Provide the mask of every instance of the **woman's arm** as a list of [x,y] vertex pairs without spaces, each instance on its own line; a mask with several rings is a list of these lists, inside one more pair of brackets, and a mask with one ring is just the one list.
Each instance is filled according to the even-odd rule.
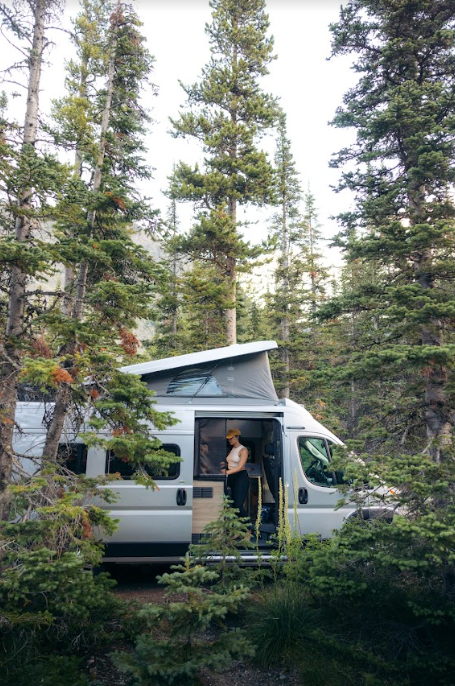
[[242,448],[240,451],[239,456],[239,463],[237,467],[230,469],[226,470],[225,474],[229,475],[243,470],[247,461],[248,456],[248,452],[246,448]]

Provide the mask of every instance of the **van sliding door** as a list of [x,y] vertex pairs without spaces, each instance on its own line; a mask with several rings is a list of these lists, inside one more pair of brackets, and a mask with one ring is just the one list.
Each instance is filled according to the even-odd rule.
[[122,478],[109,484],[109,489],[116,493],[117,501],[109,505],[112,516],[120,521],[118,529],[107,542],[105,559],[137,558],[148,558],[159,559],[178,558],[185,554],[191,541],[193,460],[193,435],[174,435],[155,433],[163,443],[163,449],[174,454],[182,460],[170,466],[168,475],[152,474],[156,484],[156,489],[146,488],[134,481],[131,467],[112,455],[105,455],[106,473],[118,473]]

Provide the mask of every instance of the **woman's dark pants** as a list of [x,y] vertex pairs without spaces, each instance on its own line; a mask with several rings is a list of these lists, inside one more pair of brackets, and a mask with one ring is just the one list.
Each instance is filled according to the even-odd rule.
[[227,488],[231,489],[231,499],[233,502],[233,507],[239,509],[239,516],[247,518],[248,514],[244,506],[244,502],[248,493],[249,485],[249,478],[246,470],[243,470],[227,476]]

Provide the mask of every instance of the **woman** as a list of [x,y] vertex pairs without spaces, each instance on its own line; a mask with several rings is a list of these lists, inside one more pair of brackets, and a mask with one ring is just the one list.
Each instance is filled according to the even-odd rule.
[[[231,488],[231,498],[233,501],[233,506],[238,509],[241,517],[247,517],[248,514],[244,506],[249,487],[249,478],[245,467],[248,456],[248,450],[239,441],[239,436],[242,434],[238,428],[233,428],[228,431],[226,437],[232,449],[227,456],[226,462],[221,462],[222,472],[227,475],[227,488]],[[227,461],[227,470],[225,468]]]

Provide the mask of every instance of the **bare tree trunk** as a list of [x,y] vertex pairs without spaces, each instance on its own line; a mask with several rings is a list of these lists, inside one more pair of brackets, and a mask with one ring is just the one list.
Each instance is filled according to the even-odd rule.
[[[171,326],[172,340],[171,345],[175,350],[177,347],[177,340],[178,308],[177,299],[178,295],[177,284],[177,275],[178,271],[177,254],[174,247],[173,253],[172,264],[173,285],[172,286],[173,306],[171,318]],[[172,219],[173,238],[175,238],[177,233],[177,217],[176,202],[174,198],[172,202],[172,214],[171,221]]]
[[[236,304],[237,300],[236,285],[236,258],[232,256],[227,256],[227,264],[226,273],[228,288],[228,296],[231,306],[225,310],[226,339],[227,345],[232,345],[237,343],[237,315]],[[236,225],[236,214],[237,204],[235,198],[230,197],[228,201],[228,214],[234,228]],[[236,156],[236,149],[233,149],[231,155]]]
[[227,274],[229,297],[230,302],[232,306],[225,310],[226,338],[227,345],[231,345],[236,344],[237,340],[236,319],[237,312],[236,311],[236,259],[232,257],[228,257],[227,262]]
[[308,222],[309,236],[310,264],[310,269],[311,291],[311,295],[310,306],[313,313],[315,313],[316,309],[316,301],[317,297],[316,290],[316,276],[314,254],[314,233],[312,217],[310,214]]
[[[67,317],[71,317],[74,307],[74,294],[73,294],[75,279],[75,270],[71,267],[67,265],[64,269],[64,288],[65,294],[62,303],[62,314]],[[88,56],[85,54],[81,68],[81,76],[78,90],[80,98],[87,99],[87,84],[88,62]],[[74,175],[79,178],[82,176],[82,153],[77,145],[75,153],[74,168]]]
[[[120,7],[120,0],[118,0],[117,8],[112,17],[114,31],[109,64],[106,92],[106,99],[103,111],[101,126],[99,151],[94,173],[93,192],[97,193],[101,187],[102,175],[102,168],[104,160],[106,143],[106,135],[110,120],[114,82],[117,42],[117,35]],[[48,429],[43,454],[47,459],[56,460],[58,448],[71,398],[70,387],[66,384],[61,384],[57,392],[53,413]],[[76,292],[72,316],[74,320],[82,319],[88,276],[88,262],[83,262],[80,266],[77,279]],[[94,229],[96,214],[94,209],[88,213],[88,222],[92,230]],[[68,353],[74,353],[76,346],[76,341],[74,341]]]
[[[18,340],[23,333],[27,276],[19,264],[12,266],[8,308],[8,318],[6,326],[4,343],[0,352],[3,358],[1,378],[2,382],[2,390],[0,402],[0,518],[7,518],[8,500],[6,490],[11,480],[13,457],[12,445],[14,421],[18,392],[18,381],[21,364],[20,351]],[[45,22],[46,12],[49,6],[49,0],[37,0],[34,9],[34,24],[32,45],[29,62],[28,88],[23,138],[23,148],[35,146],[37,132],[39,104],[39,92],[43,53],[45,46]],[[18,242],[23,243],[29,239],[32,232],[32,222],[26,210],[31,208],[33,193],[33,188],[25,187],[19,192],[18,205],[21,211],[15,222],[15,237]]]
[[[236,289],[236,258],[228,255],[226,272],[228,287],[228,296],[231,306],[225,310],[226,339],[227,345],[232,345],[237,343],[237,315],[236,304],[237,300]],[[233,197],[228,199],[228,214],[234,227],[236,224],[236,201]]]
[[290,367],[290,359],[288,346],[290,337],[290,321],[288,309],[289,307],[289,279],[290,257],[290,251],[286,209],[286,193],[284,190],[282,201],[282,211],[281,252],[283,275],[284,309],[283,315],[281,321],[281,334],[282,340],[281,359],[283,366],[283,386],[282,393],[284,398],[290,398],[290,383],[289,379]]

